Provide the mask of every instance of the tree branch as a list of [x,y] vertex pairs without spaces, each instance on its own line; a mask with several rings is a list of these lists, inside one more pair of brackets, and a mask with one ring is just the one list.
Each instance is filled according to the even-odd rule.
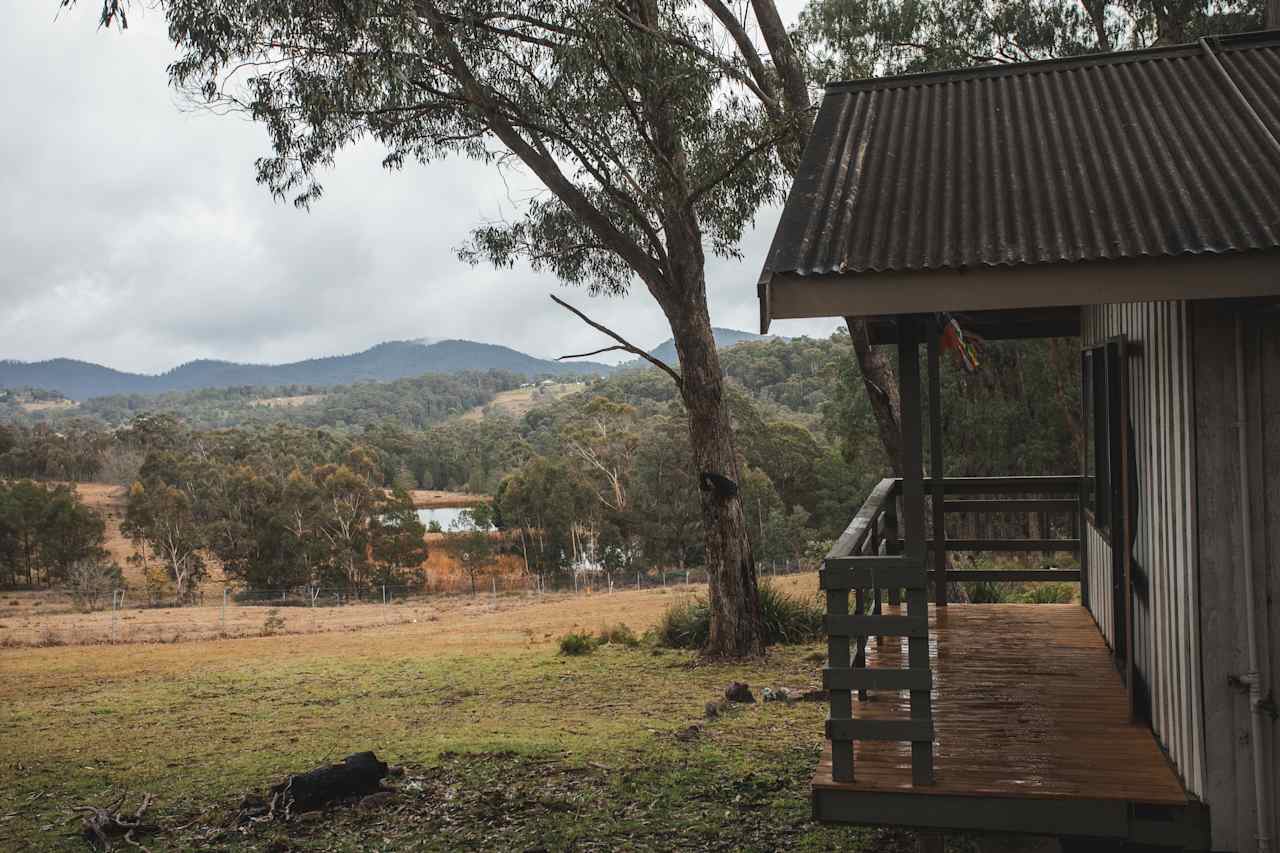
[[[632,344],[610,329],[592,320],[579,310],[553,294],[549,294],[551,299],[557,304],[574,314],[591,327],[617,341],[620,346],[607,348],[610,349],[627,351],[644,359],[665,372],[674,380],[678,387],[683,388],[683,379],[680,374],[664,362]],[[597,352],[603,352],[608,350],[601,350]],[[564,356],[568,358],[577,356]]]
[[583,358],[598,355],[606,352],[617,351],[630,351],[627,347],[619,345],[613,345],[582,354],[570,354],[558,357],[557,360],[562,361],[569,359]]
[[516,129],[495,100],[493,93],[477,79],[454,39],[442,14],[433,0],[415,0],[415,7],[426,22],[466,97],[485,118],[496,136],[577,216],[632,268],[650,288],[661,287],[665,282],[665,271],[634,241],[610,221],[562,171],[554,159],[522,136]]

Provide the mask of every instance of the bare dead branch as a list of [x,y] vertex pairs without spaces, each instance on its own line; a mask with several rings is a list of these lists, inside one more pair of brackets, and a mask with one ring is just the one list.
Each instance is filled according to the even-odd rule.
[[612,330],[591,319],[581,311],[553,294],[549,294],[551,299],[559,305],[572,313],[591,327],[617,341],[620,346],[609,348],[630,352],[646,360],[669,375],[679,387],[683,388],[683,379],[680,374],[664,362],[631,343]]
[[558,357],[557,361],[562,361],[570,359],[583,358],[598,355],[606,352],[617,351],[629,351],[627,348],[620,345],[613,345],[589,352],[580,354],[571,354]]

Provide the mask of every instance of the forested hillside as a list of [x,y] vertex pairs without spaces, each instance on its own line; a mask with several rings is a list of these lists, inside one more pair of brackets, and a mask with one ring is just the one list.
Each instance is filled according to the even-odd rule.
[[254,365],[212,360],[193,361],[156,376],[128,373],[81,361],[62,359],[31,363],[0,359],[0,388],[28,387],[54,391],[76,401],[107,395],[137,395],[244,386],[266,387],[292,385],[329,386],[372,381],[385,381],[433,373],[498,370],[526,375],[580,376],[607,375],[613,368],[594,362],[561,362],[536,358],[504,346],[460,340],[444,340],[426,344],[414,341],[386,342],[356,354],[311,359],[282,365]]
[[497,393],[513,389],[526,382],[525,376],[504,371],[464,371],[451,374],[429,374],[413,378],[333,387],[296,385],[263,388],[243,386],[151,395],[136,394],[94,397],[76,406],[34,406],[16,392],[9,403],[0,395],[0,422],[45,423],[59,429],[78,421],[105,427],[121,427],[140,414],[172,413],[194,428],[213,429],[284,423],[307,427],[326,427],[346,431],[390,419],[407,427],[422,428],[490,402]]
[[[519,377],[498,372],[437,376],[335,389],[317,398],[309,387],[277,389],[284,400],[314,397],[300,405],[265,403],[254,389],[94,401],[49,423],[34,422],[40,411],[0,427],[0,479],[99,480],[141,485],[143,495],[170,495],[153,507],[139,499],[139,511],[188,513],[202,542],[243,577],[283,584],[339,576],[353,582],[403,573],[404,563],[363,564],[379,558],[369,543],[395,540],[380,520],[376,489],[449,488],[495,495],[496,523],[510,533],[509,546],[540,575],[562,571],[584,553],[614,571],[696,565],[702,560],[696,471],[691,470],[687,426],[670,377],[649,368],[624,370],[566,396],[536,395],[524,416],[455,417],[519,382]],[[888,472],[845,332],[827,339],[764,340],[740,344],[723,353],[748,521],[758,557],[768,562],[816,555],[845,526],[874,482]],[[943,372],[947,472],[956,476],[1076,472],[1078,389],[1074,347],[1052,341],[988,344],[979,371],[968,374],[948,361]],[[302,547],[330,523],[317,500],[335,490],[362,507],[363,533],[315,552]]]

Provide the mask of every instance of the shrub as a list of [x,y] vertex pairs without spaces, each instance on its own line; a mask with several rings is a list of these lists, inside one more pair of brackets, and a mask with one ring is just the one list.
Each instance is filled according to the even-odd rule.
[[597,635],[599,644],[615,644],[630,647],[637,647],[640,641],[630,627],[623,623],[607,624],[601,627]]
[[709,609],[707,601],[701,598],[692,598],[675,602],[665,610],[655,630],[656,637],[660,645],[673,648],[703,648],[709,639]]
[[766,582],[759,585],[759,592],[767,644],[798,644],[812,641],[822,637],[824,625],[824,611],[816,604],[816,600],[809,600],[783,592],[771,583]]
[[1037,584],[1024,591],[1018,598],[1026,603],[1041,604],[1072,603],[1075,599],[1075,591],[1072,584],[1055,582]]
[[576,656],[588,654],[594,651],[597,642],[590,634],[579,632],[573,632],[561,637],[559,641],[559,649],[561,655]]
[[970,604],[994,604],[1005,603],[1010,600],[1010,591],[1006,582],[977,581],[966,584],[966,590]]
[[[823,635],[824,612],[816,603],[781,591],[769,582],[760,582],[759,588],[766,645],[794,644],[812,641]],[[709,636],[709,606],[704,598],[695,598],[677,602],[667,609],[660,620],[655,632],[660,645],[676,648],[704,648]]]
[[277,609],[273,608],[267,611],[261,630],[261,636],[270,636],[279,633],[284,630],[286,622]]

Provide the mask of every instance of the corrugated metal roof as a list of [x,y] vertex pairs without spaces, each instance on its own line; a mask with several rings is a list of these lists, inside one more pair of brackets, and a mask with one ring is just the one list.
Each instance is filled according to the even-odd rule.
[[1280,247],[1280,30],[1184,46],[829,85],[766,262],[766,274],[814,275],[940,270],[1247,251]]

